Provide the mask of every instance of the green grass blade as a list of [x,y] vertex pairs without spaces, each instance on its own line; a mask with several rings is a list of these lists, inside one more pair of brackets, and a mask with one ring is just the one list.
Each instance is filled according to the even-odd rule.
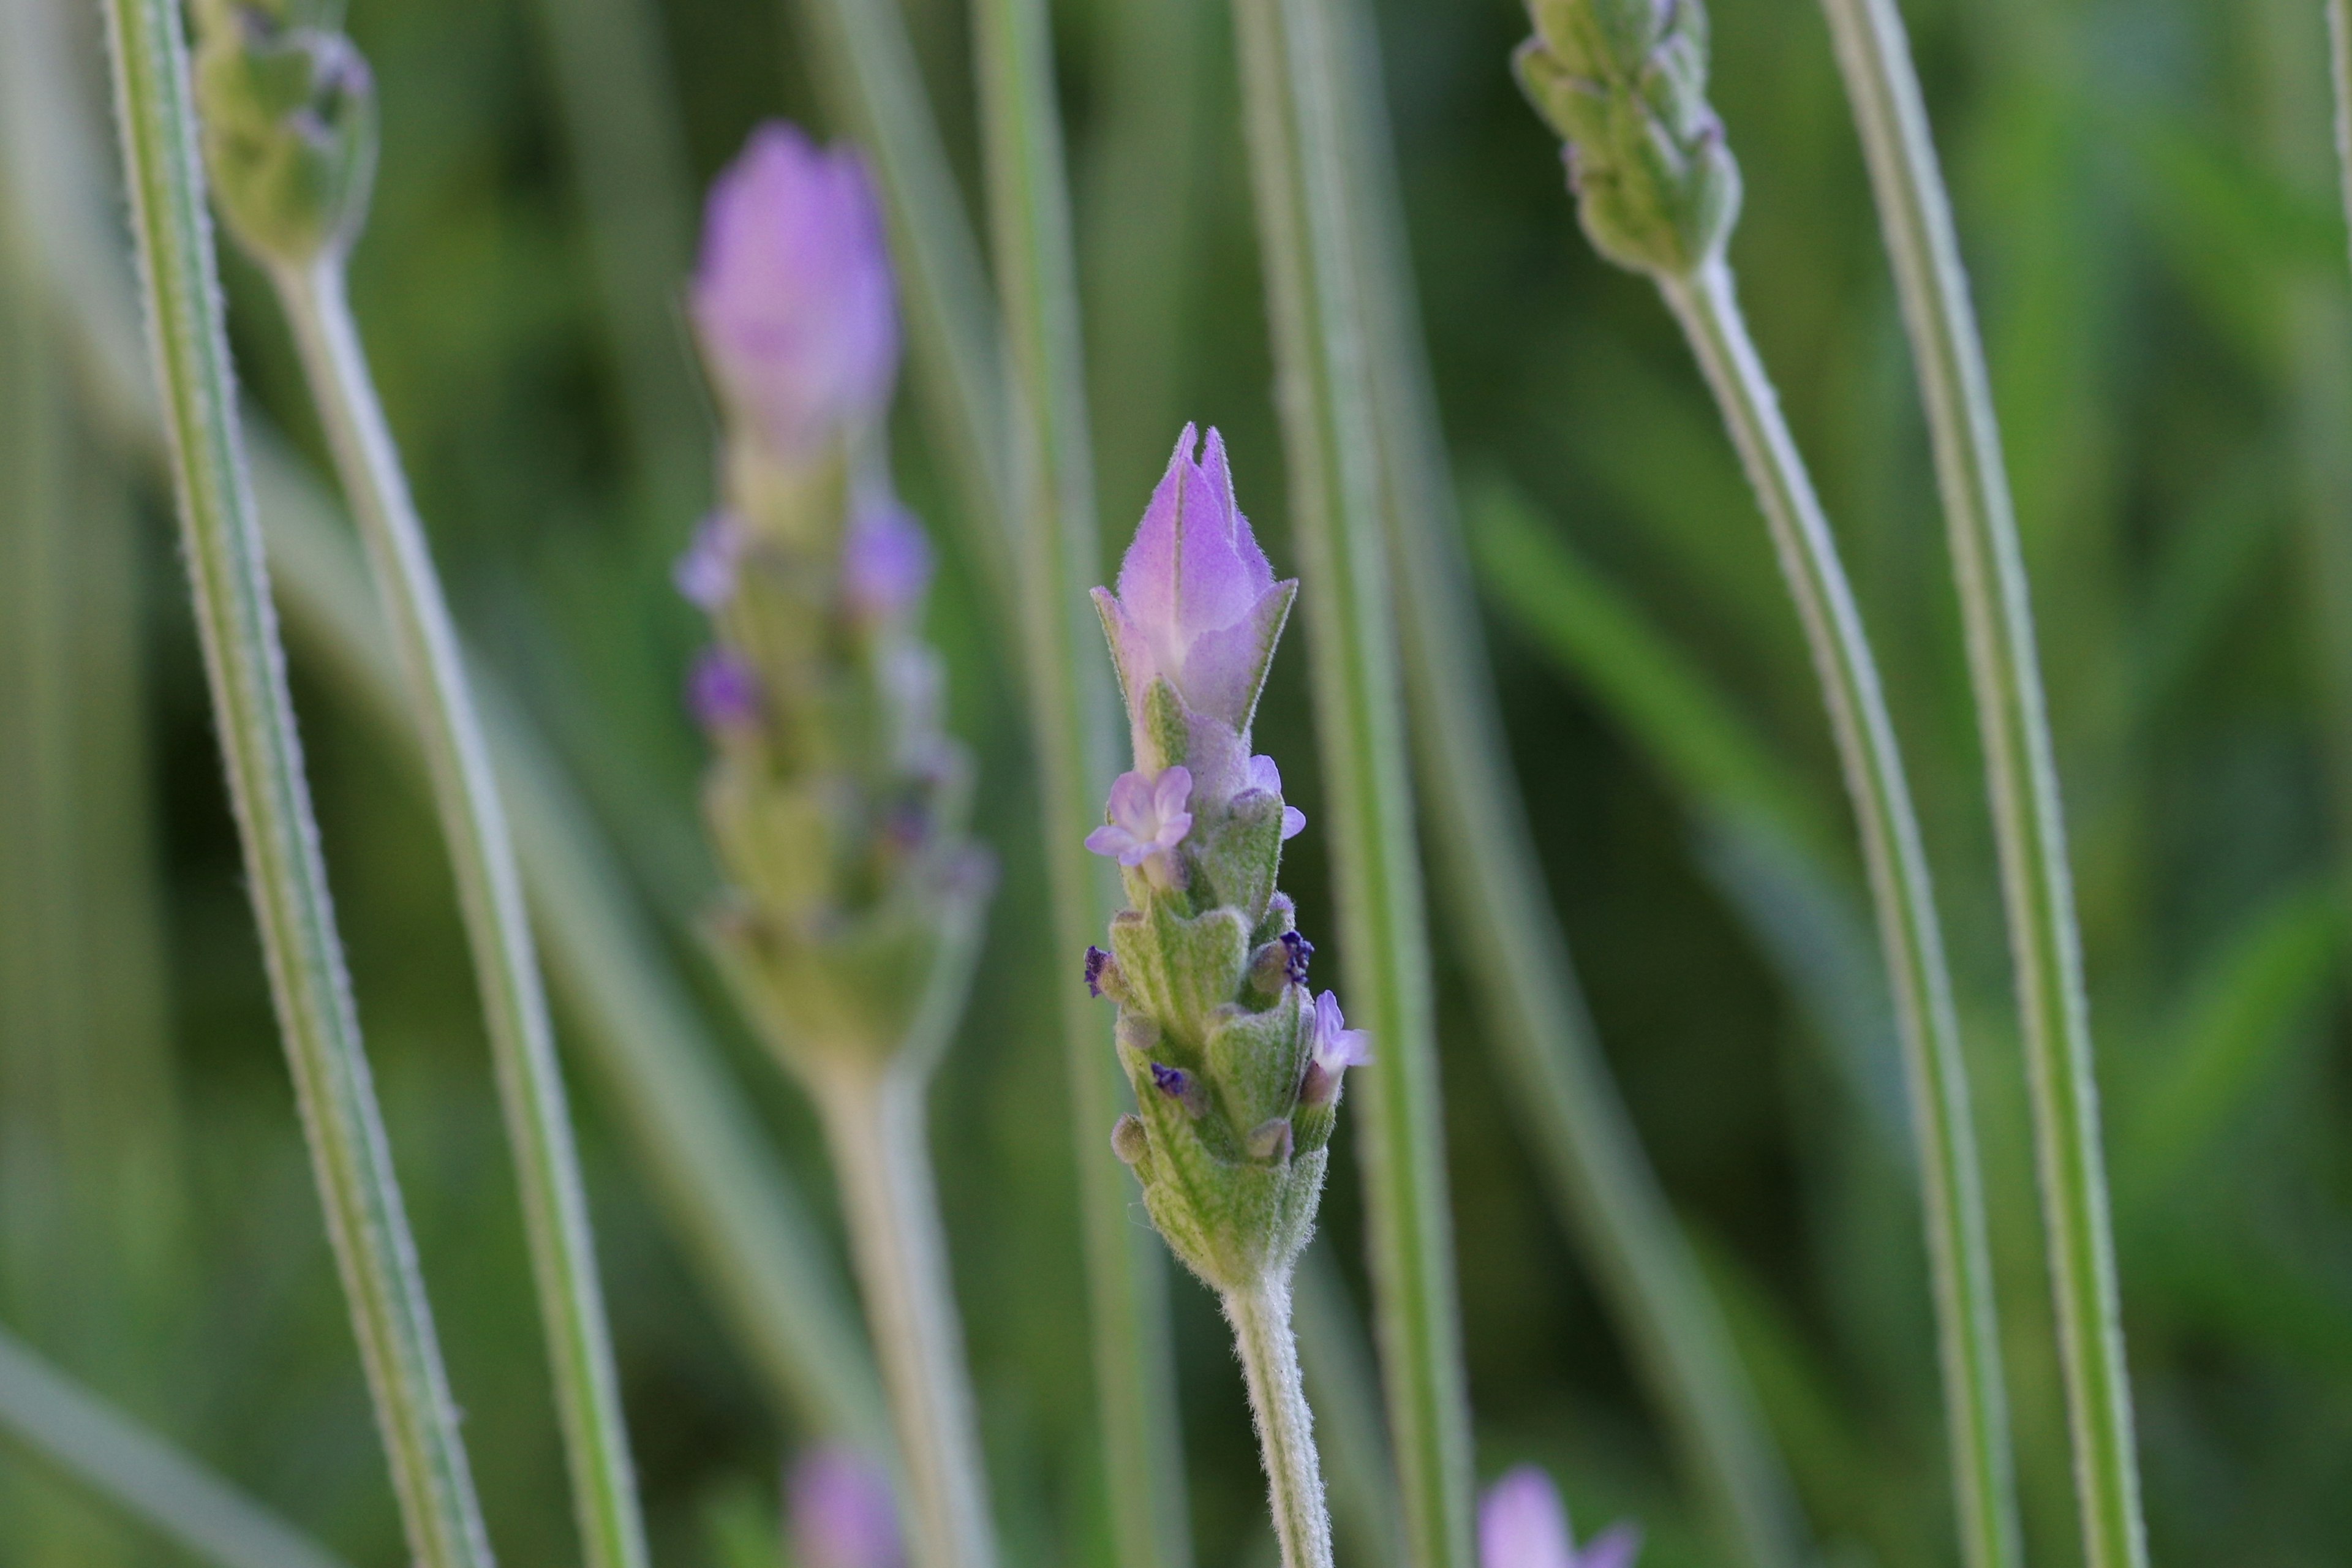
[[2326,15],[2329,37],[2330,71],[2335,108],[2334,136],[2339,166],[2340,191],[2347,224],[2347,253],[2352,255],[2352,0],[2327,0]]
[[1157,1244],[1129,1216],[1138,1194],[1133,1176],[1109,1153],[1104,1140],[1125,1099],[1111,1042],[1111,1012],[1078,984],[1077,957],[1104,932],[1118,902],[1109,864],[1083,847],[1110,784],[1116,727],[1098,622],[1085,593],[1101,578],[1074,250],[1048,12],[1044,0],[977,0],[974,9],[992,237],[1004,330],[1011,505],[1006,512],[1021,596],[1019,626],[1052,909],[1055,989],[1065,1038],[1078,1171],[1105,1487],[1116,1559],[1122,1568],[1181,1568],[1192,1559],[1166,1326],[1165,1264]]
[[1312,678],[1349,998],[1377,1042],[1360,1121],[1377,1329],[1410,1553],[1415,1568],[1467,1568],[1471,1549],[1470,1439],[1444,1173],[1430,970],[1383,521],[1378,417],[1365,380],[1370,370],[1347,146],[1352,107],[1348,25],[1332,0],[1245,0],[1235,8],[1245,123],[1272,322],[1293,531],[1300,552]]
[[276,1004],[321,1195],[413,1552],[428,1568],[488,1565],[489,1554],[352,1004],[292,719],[238,426],[188,88],[188,57],[176,0],[108,0],[116,99],[150,332],[205,659]]

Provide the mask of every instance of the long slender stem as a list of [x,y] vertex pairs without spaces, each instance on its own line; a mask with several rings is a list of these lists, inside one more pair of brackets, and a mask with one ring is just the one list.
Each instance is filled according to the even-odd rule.
[[1290,1291],[1286,1281],[1271,1281],[1255,1288],[1229,1292],[1223,1299],[1243,1365],[1269,1488],[1270,1503],[1284,1568],[1332,1568],[1330,1530],[1309,1409],[1305,1398],[1291,1322]]
[[1086,994],[1068,961],[1102,932],[1117,904],[1108,863],[1083,849],[1112,774],[1113,704],[1097,626],[1084,591],[1100,579],[1075,260],[1062,135],[1055,98],[1050,23],[1043,0],[977,0],[974,10],[992,240],[1005,331],[1012,504],[1005,513],[1013,545],[1030,728],[1040,771],[1039,792],[1080,1189],[1104,1480],[1116,1559],[1122,1568],[1180,1568],[1190,1560],[1170,1360],[1164,1353],[1165,1267],[1158,1244],[1129,1218],[1137,1186],[1103,1142],[1123,1100],[1107,1010]]
[[202,646],[273,992],[324,1208],[415,1557],[429,1568],[487,1568],[490,1557],[351,999],[294,727],[237,422],[188,86],[187,56],[177,0],[107,0],[116,97],[148,318]]
[[918,1568],[994,1568],[995,1552],[959,1322],[955,1310],[927,1146],[924,1110],[925,1072],[904,1062],[875,1073],[844,1071],[814,1088],[841,1185],[844,1212],[908,1476]]
[[1348,40],[1331,0],[1244,0],[1235,15],[1262,257],[1266,274],[1295,534],[1302,551],[1314,687],[1350,1003],[1362,1010],[1377,1047],[1363,1096],[1363,1159],[1377,1325],[1411,1560],[1419,1568],[1465,1568],[1471,1552],[1468,1418],[1446,1197],[1430,972],[1391,604],[1381,531],[1378,422],[1370,395],[1347,155]]
[[1355,133],[1360,259],[1385,482],[1382,511],[1397,594],[1415,767],[1441,898],[1486,1025],[1482,1032],[1515,1092],[1508,1096],[1562,1222],[1578,1239],[1727,1549],[1759,1568],[1797,1561],[1798,1507],[1721,1316],[1658,1184],[1599,1046],[1511,773],[1482,642],[1414,297],[1371,18],[1355,0]]
[[272,272],[388,616],[415,707],[471,945],[518,1173],[584,1554],[593,1568],[639,1568],[647,1558],[577,1154],[511,840],[447,607],[348,307],[340,258]]
[[61,1469],[188,1551],[224,1568],[342,1568],[337,1559],[293,1527],[43,1361],[4,1331],[0,1331],[0,1428]]
[[[1893,0],[1823,0],[1871,174],[1886,247],[1893,261],[1928,420],[1967,641],[2000,854],[2034,1114],[2086,1558],[2094,1568],[2137,1568],[2146,1557],[2128,1377],[2119,1322],[2090,1031],[2059,788],[2035,644],[2031,601],[1987,372],[1949,206],[1903,25]],[[2017,1562],[2020,1549],[2006,1435],[1964,1432],[1955,1403],[1953,1434],[1969,1561],[1981,1568]]]
[[1761,502],[1821,679],[1859,828],[1902,1036],[1922,1169],[1922,1192],[1963,1532],[1972,1563],[2014,1561],[2014,1525],[2008,1508],[2007,1426],[1976,1142],[1956,1012],[1928,870],[1895,734],[1873,657],[1829,527],[1738,308],[1729,270],[1717,259],[1687,279],[1662,279],[1661,288],[1692,342]]
[[2352,251],[2352,0],[2327,0],[2326,8],[2334,105],[2334,137],[2337,155],[2341,196],[2347,223],[2347,249]]

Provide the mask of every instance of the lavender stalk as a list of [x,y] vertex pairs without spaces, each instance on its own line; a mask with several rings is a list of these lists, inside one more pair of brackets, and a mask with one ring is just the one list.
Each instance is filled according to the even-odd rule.
[[198,628],[275,1003],[321,1199],[414,1557],[427,1568],[486,1568],[491,1560],[348,987],[293,721],[234,397],[188,79],[188,58],[176,0],[109,0],[107,11],[127,186]]
[[375,150],[372,82],[357,51],[306,8],[215,0],[204,8],[196,81],[216,200],[230,228],[268,271],[285,310],[402,658],[473,951],[518,1176],[584,1554],[592,1568],[643,1568],[647,1557],[578,1158],[515,853],[450,616],[347,302],[343,269],[366,209]]
[[1739,205],[1739,174],[1706,95],[1706,20],[1698,0],[1531,0],[1536,32],[1516,58],[1521,82],[1540,115],[1563,137],[1582,225],[1598,250],[1619,265],[1652,277],[1685,330],[1756,489],[1817,666],[1857,819],[1905,1044],[1906,1078],[1923,1163],[1923,1198],[1942,1356],[1957,1509],[1972,1562],[2000,1561],[2010,1476],[2009,1444],[1978,1160],[1956,1014],[1932,887],[1891,718],[1836,544],[1739,312],[1723,250]]
[[1112,1148],[1142,1182],[1147,1213],[1180,1259],[1223,1299],[1246,1374],[1285,1568],[1330,1568],[1330,1531],[1290,1322],[1289,1281],[1318,1208],[1345,1069],[1370,1059],[1364,1034],[1347,1028],[1335,994],[1310,997],[1306,983],[1312,945],[1296,931],[1292,901],[1276,889],[1283,843],[1305,828],[1304,815],[1284,803],[1277,764],[1251,750],[1250,721],[1298,584],[1276,579],[1235,500],[1222,439],[1213,429],[1196,461],[1197,431],[1187,426],[1122,564],[1117,592],[1094,590],[1129,714],[1135,767],[1113,784],[1104,822],[1085,847],[1118,863],[1129,907],[1111,921],[1108,950],[1088,948],[1085,973],[1088,988],[1118,1004],[1117,1048],[1139,1107],[1112,1129]]
[[925,534],[891,493],[879,443],[898,357],[898,321],[878,201],[858,154],[819,150],[793,127],[763,126],[712,191],[691,302],[695,324],[723,413],[722,502],[677,568],[680,591],[711,616],[718,642],[694,671],[689,696],[717,752],[705,786],[705,815],[731,895],[710,923],[714,946],[748,1015],[820,1110],[844,1191],[845,1214],[906,1468],[917,1561],[927,1568],[992,1568],[995,1544],[925,1142],[922,1095],[962,1009],[992,875],[991,861],[966,836],[970,763],[940,726],[940,668],[917,631],[930,566]]

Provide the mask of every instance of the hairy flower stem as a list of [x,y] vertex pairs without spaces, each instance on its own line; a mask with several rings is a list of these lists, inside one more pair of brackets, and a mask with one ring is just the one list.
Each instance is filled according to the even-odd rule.
[[585,1557],[594,1568],[636,1568],[647,1560],[578,1159],[521,883],[495,777],[437,574],[350,313],[341,260],[331,253],[306,266],[271,268],[404,666],[473,952],[520,1191]]
[[1275,350],[1293,524],[1311,592],[1307,601],[1317,721],[1329,806],[1340,931],[1353,996],[1378,1051],[1365,1079],[1362,1158],[1376,1321],[1410,1556],[1416,1568],[1465,1568],[1471,1558],[1470,1438],[1447,1202],[1430,970],[1395,637],[1380,510],[1377,422],[1370,394],[1347,156],[1348,41],[1331,0],[1246,0],[1235,8],[1245,120]]
[[1660,288],[1691,341],[1766,515],[1823,689],[1860,832],[1911,1079],[1947,1400],[1959,1474],[1963,1531],[1971,1552],[2003,1550],[1998,1509],[2007,1495],[2006,1422],[1979,1168],[1956,1013],[1928,870],[1895,734],[1873,657],[1826,520],[1738,308],[1730,272],[1720,259],[1710,259],[1687,277],[1660,276]]
[[813,1084],[842,1191],[843,1210],[899,1442],[912,1514],[913,1560],[919,1568],[993,1568],[995,1554],[973,1412],[925,1135],[926,1066],[903,1059],[886,1065],[845,1064]]
[[[1097,579],[1097,529],[1065,157],[1054,82],[1049,16],[1044,0],[977,0],[974,9],[992,245],[1003,321],[1012,502],[1006,514],[1022,613],[1018,617],[1057,956],[1083,951],[1117,907],[1108,867],[1083,847],[1112,774],[1112,704],[1095,618],[1083,590]],[[1166,1287],[1160,1250],[1130,1219],[1134,1178],[1103,1155],[1102,1131],[1123,1109],[1108,1016],[1065,969],[1057,984],[1076,1140],[1105,1495],[1116,1560],[1124,1568],[1181,1568],[1191,1561],[1170,1357],[1164,1353]]]
[[[2088,1019],[2059,793],[2024,569],[1987,374],[1951,216],[1900,16],[1891,0],[1823,0],[1868,162],[1888,252],[1894,264],[1930,426],[1993,805],[2033,1106],[2086,1560],[2095,1568],[2136,1568],[2146,1557],[2127,1372],[2119,1325]],[[2016,1563],[2021,1554],[2006,1431],[1965,1426],[1966,1407],[1953,1402],[1952,1430],[1968,1561],[1979,1568]]]
[[117,106],[153,356],[162,387],[179,514],[207,674],[272,989],[321,1199],[395,1484],[410,1552],[427,1568],[487,1568],[490,1556],[366,1062],[330,901],[291,710],[236,415],[189,91],[188,58],[177,0],[108,0]]
[[1269,1280],[1255,1287],[1223,1292],[1223,1302],[1243,1365],[1269,1487],[1270,1504],[1284,1568],[1332,1568],[1332,1545],[1320,1468],[1312,1432],[1312,1415],[1304,1395],[1292,1323],[1289,1281]]

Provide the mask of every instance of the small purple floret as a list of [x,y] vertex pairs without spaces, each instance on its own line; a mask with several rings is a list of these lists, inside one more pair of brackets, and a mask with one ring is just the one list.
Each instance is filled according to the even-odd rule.
[[887,1477],[869,1460],[845,1448],[813,1449],[793,1462],[786,1479],[786,1506],[795,1563],[802,1568],[904,1568],[905,1551]]
[[743,153],[716,181],[708,201],[700,257],[691,289],[691,312],[714,380],[730,409],[780,461],[805,461],[846,430],[877,419],[889,397],[899,351],[898,330],[881,205],[863,158],[853,148],[821,149],[795,126],[772,121],[754,131]]
[[1365,1031],[1348,1028],[1336,994],[1328,989],[1316,999],[1308,1022],[1308,1058],[1300,1083],[1299,1100],[1308,1108],[1328,1103],[1336,1098],[1347,1068],[1368,1065],[1371,1059],[1370,1035]]
[[1168,854],[1185,839],[1194,817],[1186,808],[1193,782],[1190,771],[1181,765],[1167,768],[1154,778],[1134,770],[1122,774],[1112,785],[1107,814],[1110,821],[1090,833],[1084,843],[1089,851],[1117,859],[1121,866],[1142,868],[1151,880],[1167,886],[1174,878]]
[[757,675],[744,659],[727,649],[713,648],[704,653],[695,665],[688,684],[688,704],[696,720],[707,730],[717,733],[756,726],[761,719],[761,694]]
[[919,604],[931,578],[931,555],[928,538],[911,512],[893,497],[881,492],[859,498],[847,526],[842,556],[843,593],[850,612],[863,619],[879,621],[903,615]]
[[1102,994],[1100,982],[1104,970],[1111,956],[1108,952],[1097,947],[1089,945],[1085,956],[1085,981],[1091,995],[1098,999]]
[[[1280,798],[1282,788],[1279,769],[1273,757],[1261,754],[1250,757],[1247,766],[1246,789],[1268,792]],[[1299,835],[1306,827],[1306,816],[1300,809],[1285,805],[1280,838],[1286,841]]]

